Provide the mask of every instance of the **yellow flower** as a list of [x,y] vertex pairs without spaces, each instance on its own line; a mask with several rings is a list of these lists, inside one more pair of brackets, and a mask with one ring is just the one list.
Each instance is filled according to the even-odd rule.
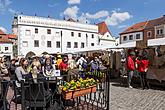
[[63,87],[63,91],[66,91],[68,89],[65,87]]

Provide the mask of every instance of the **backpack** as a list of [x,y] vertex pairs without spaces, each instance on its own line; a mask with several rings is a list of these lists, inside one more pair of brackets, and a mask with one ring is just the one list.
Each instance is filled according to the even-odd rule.
[[87,68],[87,62],[83,61],[82,64],[82,68]]

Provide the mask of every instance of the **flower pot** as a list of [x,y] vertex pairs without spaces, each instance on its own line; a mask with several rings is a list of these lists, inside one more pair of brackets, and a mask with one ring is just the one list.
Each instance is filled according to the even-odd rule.
[[66,91],[68,92],[62,91],[62,95],[65,100],[66,100],[79,97],[92,93],[96,92],[96,85],[93,85],[95,86],[91,86],[86,88],[81,89],[77,89],[73,91],[74,90],[70,91]]
[[65,100],[72,99],[73,97],[73,91],[66,91],[68,92],[62,91],[62,95]]

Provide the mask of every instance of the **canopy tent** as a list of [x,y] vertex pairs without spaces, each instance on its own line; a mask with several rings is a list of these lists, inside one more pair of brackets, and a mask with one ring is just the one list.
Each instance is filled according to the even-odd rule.
[[165,45],[165,38],[160,38],[158,39],[152,39],[148,40],[148,46],[154,46]]
[[132,48],[136,47],[136,41],[132,41],[134,42],[131,42],[120,44],[116,47],[119,49],[124,48]]
[[92,51],[105,50],[109,49],[113,50],[116,49],[131,48],[136,47],[136,42],[127,42],[129,43],[120,44],[117,46],[112,44],[112,45],[97,46],[92,47],[88,47],[80,49],[74,50],[69,50],[62,53],[75,53],[88,52]]

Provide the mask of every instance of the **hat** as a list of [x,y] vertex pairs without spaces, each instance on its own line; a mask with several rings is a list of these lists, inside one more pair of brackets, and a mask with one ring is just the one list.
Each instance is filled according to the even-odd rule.
[[61,55],[56,56],[59,58],[61,58]]
[[131,51],[133,52],[130,52],[130,56],[131,55],[135,56],[135,52]]

